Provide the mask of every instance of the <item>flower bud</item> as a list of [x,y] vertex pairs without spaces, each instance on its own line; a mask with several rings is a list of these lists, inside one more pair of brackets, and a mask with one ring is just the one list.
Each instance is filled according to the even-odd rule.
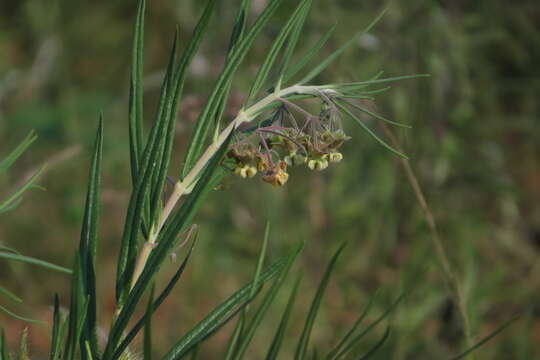
[[257,171],[257,169],[253,166],[247,166],[245,173],[248,178],[252,178],[256,175]]
[[339,162],[343,159],[343,155],[339,152],[333,152],[329,154],[328,155],[328,160],[331,162],[335,163]]
[[234,169],[234,173],[243,178],[251,178],[255,176],[257,172],[256,168],[252,166],[246,165],[242,165],[240,166],[239,166]]
[[328,160],[321,158],[319,159],[312,159],[308,161],[308,167],[312,170],[322,171],[328,167]]
[[264,172],[262,177],[263,181],[269,183],[275,187],[282,186],[288,181],[289,175],[286,171],[287,165],[285,161],[281,161],[270,169]]
[[295,165],[295,166],[304,164],[307,160],[307,158],[305,155],[299,154],[295,151],[296,152],[292,152],[284,158],[284,159],[287,164],[287,165],[291,166]]

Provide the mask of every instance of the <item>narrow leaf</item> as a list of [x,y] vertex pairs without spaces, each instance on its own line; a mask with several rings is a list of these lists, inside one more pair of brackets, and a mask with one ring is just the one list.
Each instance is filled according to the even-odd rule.
[[41,174],[45,168],[45,166],[40,167],[26,182],[17,189],[16,189],[14,193],[7,198],[7,199],[0,203],[0,212],[4,212],[9,209],[13,209],[15,203],[20,200],[20,198],[24,192],[34,185],[38,178]]
[[5,314],[15,319],[26,322],[31,323],[44,324],[42,321],[29,318],[21,316],[16,314],[4,307],[0,305],[0,312]]
[[346,346],[337,354],[336,359],[341,359],[366,335],[372,330],[392,312],[403,299],[405,296],[405,294],[401,294],[383,313],[375,320],[366,327],[361,333],[357,335],[351,340],[347,346]]
[[146,208],[151,191],[151,183],[157,167],[159,159],[161,159],[163,154],[163,145],[166,140],[167,120],[165,116],[161,116],[163,113],[162,109],[164,105],[172,76],[177,41],[175,37],[164,81],[162,85],[160,103],[157,118],[151,130],[142,158],[142,160],[137,180],[130,198],[122,238],[119,257],[117,263],[117,278],[116,285],[118,306],[122,307],[130,288],[139,246],[138,237]]
[[[168,360],[179,359],[186,354],[197,344],[206,338],[216,330],[221,327],[233,316],[252,300],[249,295],[252,293],[253,284],[251,282],[235,293],[224,302],[213,310],[200,322],[185,335],[171,349],[164,357],[163,360]],[[296,251],[289,255],[279,260],[273,264],[265,271],[261,274],[257,287],[258,289],[267,281],[279,274],[282,269],[286,266],[292,256],[296,256]]]
[[385,344],[388,339],[390,335],[390,328],[387,328],[383,336],[366,354],[359,359],[362,360],[366,360],[370,358],[374,354]]
[[143,123],[143,70],[144,28],[145,18],[146,0],[138,0],[137,13],[133,33],[130,88],[129,105],[129,132],[130,148],[131,170],[133,187],[135,185],[138,174],[142,153],[144,146]]
[[245,317],[243,313],[239,318],[237,322],[234,330],[229,340],[226,353],[225,360],[230,360],[234,359],[237,352],[238,345],[244,329],[245,323]]
[[227,148],[231,137],[229,136],[204,170],[202,175],[197,184],[191,193],[186,199],[171,221],[167,223],[158,238],[156,246],[149,257],[141,274],[126,298],[125,302],[109,334],[109,339],[104,352],[103,360],[115,359],[116,349],[119,341],[144,292],[152,281],[154,276],[159,270],[164,261],[176,243],[178,235],[189,226],[192,219],[207,194],[212,187],[212,180],[218,166]]
[[302,245],[293,257],[290,257],[289,261],[281,273],[263,299],[261,304],[257,310],[251,322],[242,333],[241,341],[235,359],[243,359],[249,345],[256,331],[266,314],[270,306],[273,302],[287,277],[292,266],[303,245]]
[[298,344],[295,355],[295,359],[301,360],[306,357],[310,338],[314,323],[320,307],[324,293],[329,282],[330,276],[341,253],[345,247],[346,243],[343,243],[338,249],[333,256],[327,267],[313,300]]
[[326,358],[330,360],[335,359],[337,355],[347,344],[349,340],[354,334],[359,326],[365,318],[369,312],[373,303],[375,298],[375,293],[370,299],[368,303],[365,307],[362,313],[342,339],[327,356]]
[[63,359],[68,360],[73,360],[75,356],[77,346],[79,337],[79,328],[81,328],[80,322],[81,323],[84,304],[84,295],[83,280],[81,276],[81,261],[79,253],[76,253],[73,269],[73,273],[71,285],[71,293],[69,315],[68,320],[67,337],[65,343]]
[[298,290],[301,281],[301,277],[299,276],[296,281],[289,297],[285,310],[283,314],[278,328],[274,336],[270,347],[265,360],[272,360],[276,359],[281,349],[285,333],[288,323],[294,304]]
[[15,295],[14,293],[3,287],[0,287],[0,293],[11,299],[13,301],[20,303],[22,303],[22,299]]
[[242,0],[235,22],[231,35],[229,43],[228,54],[228,58],[233,51],[233,50],[237,44],[242,39],[244,35],[247,22],[247,18],[251,4],[251,0]]
[[[192,254],[197,239],[195,237],[189,250],[185,258],[179,268],[171,279],[167,285],[158,297],[154,302],[152,311],[155,312],[161,305],[164,301],[170,294],[172,290],[179,280],[185,269]],[[135,337],[143,327],[145,323],[145,317],[142,317],[136,324],[129,332],[122,341],[118,347],[116,351],[115,356],[120,356],[129,345],[134,339]]]
[[248,96],[246,103],[250,103],[258,93],[264,84],[286,39],[288,38],[291,31],[295,28],[295,24],[303,18],[303,10],[306,6],[306,3],[311,0],[302,0],[280,32],[274,41],[274,42],[256,76]]
[[[100,179],[101,170],[103,139],[103,117],[100,116],[97,133],[94,146],[94,151],[90,169],[88,186],[79,247],[79,254],[81,261],[81,279],[83,283],[83,293],[85,297],[89,299],[86,321],[83,327],[83,331],[82,336],[79,341],[82,348],[88,343],[93,358],[97,358],[98,353],[96,331],[97,307],[96,301],[97,297],[96,292],[96,271],[95,267],[97,246],[97,225],[99,213],[101,178]],[[87,358],[86,351],[81,352],[82,360]]]
[[151,320],[154,309],[153,307],[155,286],[154,284],[151,288],[148,302],[145,315],[144,314],[145,329],[144,334],[143,357],[144,360],[152,360],[152,322]]
[[330,28],[308,52],[287,72],[283,79],[283,83],[286,83],[299,72],[316,56],[332,35],[336,28],[336,24]]
[[151,219],[153,223],[157,221],[158,206],[161,204],[161,198],[163,189],[166,179],[170,161],[174,139],[176,122],[175,116],[177,112],[178,102],[182,94],[188,67],[191,63],[199,48],[205,34],[208,29],[208,25],[217,0],[209,0],[193,32],[189,42],[179,61],[174,77],[171,83],[171,89],[175,89],[168,92],[167,96],[165,116],[167,117],[168,130],[163,153],[156,179],[153,183],[152,198],[152,214]]
[[367,133],[384,147],[389,150],[393,153],[403,158],[408,159],[406,155],[400,152],[388,144],[378,136],[366,125],[353,113],[347,108],[339,102],[335,101],[334,103],[343,111],[358,123]]
[[299,19],[295,22],[293,30],[290,37],[283,57],[280,71],[278,76],[278,80],[276,88],[280,89],[283,81],[284,75],[288,67],[291,58],[294,52],[305,22],[312,5],[312,0],[307,0],[309,1],[302,2],[303,7]]
[[52,334],[50,350],[50,360],[58,360],[61,353],[62,337],[62,323],[60,311],[59,299],[57,294],[55,294],[54,302],[54,306],[52,326]]
[[0,356],[2,360],[4,359],[8,360],[9,358],[8,351],[5,338],[4,329],[2,328],[0,328]]
[[381,116],[357,104],[351,102],[345,101],[345,103],[353,107],[358,110],[367,114],[377,119],[396,126],[401,127],[407,128],[411,128],[411,126],[404,124],[392,121]]
[[338,49],[326,58],[302,79],[299,83],[304,84],[310,81],[317,76],[323,71],[337,58],[346,50],[353,44],[354,44],[358,37],[370,31],[371,29],[383,16],[386,13],[387,9],[385,9],[363,30],[355,35],[354,37],[345,43]]
[[[413,74],[411,75],[407,75],[395,77],[385,78],[380,79],[378,78],[368,80],[360,82],[344,83],[321,85],[323,87],[333,89],[337,89],[341,91],[348,92],[354,91],[360,89],[362,89],[374,84],[381,84],[398,81],[412,79],[427,78],[432,76],[429,74]],[[361,92],[361,94],[367,94],[371,93],[367,91],[365,92]],[[375,93],[381,90],[376,90],[376,92],[370,92]]]
[[479,348],[481,346],[485,344],[496,336],[508,327],[518,319],[522,314],[518,314],[508,320],[477,343],[459,355],[452,358],[449,360],[457,360],[464,359],[468,355]]
[[40,266],[47,269],[57,271],[68,274],[71,274],[72,272],[70,269],[63,267],[41,260],[32,257],[16,254],[10,253],[0,252],[0,259],[12,260],[28,264]]
[[37,136],[34,131],[31,131],[19,145],[5,158],[0,162],[0,174],[4,172],[10,168],[13,164],[24,152],[37,138]]
[[261,31],[269,21],[271,17],[283,0],[272,0],[264,10],[246,35],[237,45],[231,54],[229,60],[221,73],[211,94],[205,106],[198,119],[189,144],[182,173],[183,179],[189,172],[201,154],[209,130],[212,123],[216,123],[215,115],[220,110],[220,105],[224,99],[224,95],[228,90],[228,85],[237,70],[239,66],[246,56],[254,41]]

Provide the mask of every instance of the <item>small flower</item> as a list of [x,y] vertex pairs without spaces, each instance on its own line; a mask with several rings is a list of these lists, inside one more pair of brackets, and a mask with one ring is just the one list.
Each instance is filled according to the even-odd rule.
[[285,161],[279,161],[279,163],[275,165],[270,169],[264,172],[262,177],[263,181],[271,184],[272,186],[277,187],[282,186],[288,181],[289,175],[286,171],[287,165]]
[[257,169],[253,166],[247,165],[243,165],[235,168],[234,173],[243,178],[251,178],[255,176],[257,172]]
[[322,157],[317,159],[312,159],[308,161],[308,167],[312,170],[322,171],[328,167],[328,160],[326,160],[326,159]]
[[327,157],[329,161],[335,163],[339,162],[343,159],[343,155],[339,152],[332,152],[328,154],[327,153]]
[[262,172],[266,171],[269,168],[268,159],[266,156],[258,156],[256,160],[257,171],[258,170]]
[[306,163],[307,161],[307,157],[302,154],[298,154],[296,151],[291,153],[284,158],[285,162],[290,166],[297,165],[301,165]]

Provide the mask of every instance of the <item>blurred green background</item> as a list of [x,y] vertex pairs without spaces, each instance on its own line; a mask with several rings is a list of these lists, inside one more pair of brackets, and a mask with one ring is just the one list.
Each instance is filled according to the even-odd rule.
[[[419,73],[433,74],[431,78],[399,82],[376,100],[379,114],[414,126],[411,130],[396,129],[436,218],[443,241],[464,288],[474,337],[479,340],[517,312],[529,309],[517,322],[476,353],[476,359],[540,359],[540,308],[529,308],[540,301],[540,125],[540,5],[537,1],[395,0],[381,22],[317,80],[321,83],[367,79],[381,69],[389,76]],[[344,162],[322,173],[294,169],[286,187],[277,190],[257,180],[243,181],[230,177],[221,191],[215,191],[198,216],[201,240],[184,279],[157,315],[156,344],[162,351],[220,301],[251,278],[267,218],[272,224],[270,256],[275,258],[302,240],[307,244],[296,269],[304,275],[299,307],[290,334],[292,346],[300,330],[307,306],[333,250],[344,240],[350,241],[328,290],[312,341],[322,350],[331,347],[379,288],[371,318],[375,318],[411,283],[416,286],[390,319],[393,335],[376,359],[444,359],[459,352],[463,342],[459,317],[437,260],[425,219],[397,158],[382,148],[358,128],[344,123],[353,140],[344,147]],[[101,316],[104,332],[114,308],[114,263],[130,189],[127,126],[127,98],[132,24],[136,1],[28,0],[0,2],[0,154],[6,154],[33,128],[40,137],[8,176],[0,179],[1,194],[6,193],[45,161],[50,165],[40,181],[47,191],[32,190],[17,210],[0,216],[0,241],[26,254],[69,267],[78,241],[92,138],[100,110],[104,112],[106,130],[99,268]],[[237,2],[221,1],[211,29],[193,65],[180,110],[172,176],[180,170],[181,156],[190,130],[222,65]],[[147,122],[151,118],[175,26],[179,23],[182,40],[188,37],[205,2],[186,0],[153,0],[148,3],[145,58]],[[23,265],[0,263],[0,282],[26,300],[22,306],[10,306],[19,313],[48,321],[54,292],[68,305],[68,277]],[[307,49],[335,22],[338,30],[324,51],[324,57],[368,23],[383,9],[380,1],[315,1],[299,51]],[[231,117],[237,110],[272,40],[294,5],[287,1],[259,40],[236,78],[226,116]],[[271,316],[250,349],[255,360],[263,355],[278,320]],[[30,326],[30,347],[35,355],[46,353],[49,328]],[[208,359],[220,358],[231,327],[212,337],[203,351]],[[26,324],[0,315],[9,342],[15,343]],[[253,0],[253,18],[266,1]],[[366,348],[383,333],[384,325],[365,344]],[[277,305],[284,306],[286,291]]]

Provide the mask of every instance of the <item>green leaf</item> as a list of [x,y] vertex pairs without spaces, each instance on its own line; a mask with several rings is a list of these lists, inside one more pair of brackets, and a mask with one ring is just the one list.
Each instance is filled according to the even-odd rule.
[[367,133],[384,147],[389,150],[393,153],[403,158],[408,159],[406,155],[400,152],[388,144],[378,136],[366,125],[353,113],[351,111],[338,101],[333,102],[343,111],[358,123]]
[[139,0],[136,18],[133,33],[130,88],[129,107],[129,132],[130,148],[131,170],[133,187],[135,186],[136,180],[138,174],[142,153],[144,146],[143,123],[143,72],[144,28],[145,18],[146,0]]
[[205,197],[213,186],[212,180],[224,154],[228,147],[231,137],[229,136],[216,153],[204,170],[202,175],[194,189],[185,200],[180,208],[171,220],[167,222],[157,240],[157,245],[151,253],[141,274],[126,298],[125,303],[111,329],[103,357],[104,360],[112,359],[116,359],[116,347],[134,311],[144,292],[152,281],[154,276],[159,270],[164,261],[177,242],[178,235],[189,226],[192,219]]
[[165,77],[162,84],[160,98],[156,117],[155,124],[160,124],[160,129],[157,136],[157,142],[154,143],[157,149],[150,161],[151,166],[148,171],[150,172],[149,179],[148,191],[145,195],[144,219],[146,224],[149,229],[154,225],[156,216],[160,210],[164,183],[170,159],[170,148],[172,148],[174,137],[175,122],[173,118],[175,104],[174,87],[174,83],[176,75],[173,71],[176,62],[179,31],[178,28],[174,35],[173,44]]
[[295,354],[295,359],[300,360],[306,358],[310,338],[314,323],[320,307],[324,293],[329,282],[330,276],[341,253],[345,247],[346,243],[344,242],[338,249],[333,256],[327,267],[313,300],[300,338],[298,344]]
[[351,328],[345,335],[339,343],[329,353],[326,358],[330,360],[334,360],[339,352],[346,346],[349,340],[354,334],[361,323],[365,318],[369,312],[373,303],[375,298],[375,293],[370,299],[368,303],[365,307],[362,313],[359,317],[355,322]]
[[28,264],[40,266],[48,269],[57,271],[68,274],[71,274],[72,272],[70,269],[63,267],[41,260],[31,257],[12,253],[0,252],[0,259],[4,259],[9,260],[16,261]]
[[[164,301],[170,294],[172,290],[179,280],[184,271],[191,256],[197,239],[195,237],[185,258],[179,268],[161,293],[155,301],[153,305],[153,312],[155,312]],[[116,351],[115,356],[119,356],[129,345],[133,341],[135,337],[138,333],[143,327],[145,323],[145,317],[142,317],[136,324],[128,333],[124,338],[121,343],[118,347]]]
[[43,324],[45,324],[41,321],[37,320],[21,316],[16,314],[4,307],[0,305],[0,312],[5,314],[15,319],[26,322],[30,323]]
[[298,255],[303,247],[303,243],[294,254],[294,256],[290,257],[289,261],[263,299],[252,320],[242,333],[241,338],[235,359],[243,359],[247,349],[257,329],[261,323],[269,308],[275,299],[277,294],[282,287],[295,260],[297,255]]
[[7,199],[0,203],[0,213],[5,212],[14,208],[20,200],[23,193],[33,186],[45,168],[45,166],[40,167],[33,175],[10,196]]
[[71,295],[68,321],[67,336],[65,344],[63,360],[71,360],[75,359],[78,344],[84,326],[88,304],[88,302],[84,295],[84,288],[81,267],[81,260],[78,251],[75,256],[75,262],[73,268],[73,273],[71,285]]
[[271,360],[276,359],[278,355],[282,345],[285,333],[292,310],[296,297],[301,280],[301,276],[299,276],[296,281],[289,297],[285,310],[283,314],[278,328],[274,336],[270,347],[266,357],[267,360]]
[[193,360],[199,359],[198,358],[200,348],[197,344],[191,352],[191,356],[190,359]]
[[176,70],[173,74],[177,41],[176,36],[173,46],[166,75],[162,86],[160,102],[156,120],[151,132],[142,157],[141,166],[130,201],[118,264],[117,287],[117,298],[119,306],[123,306],[125,299],[130,289],[138,247],[137,235],[143,221],[143,217],[146,212],[147,223],[155,222],[161,201],[161,196],[168,169],[174,136],[175,115],[179,97],[182,91],[187,68],[196,53],[208,24],[211,13],[215,4],[215,0],[210,0],[194,31],[190,41],[179,62]]
[[249,31],[237,45],[232,52],[229,59],[220,75],[212,92],[207,102],[198,119],[189,144],[182,173],[183,179],[189,172],[201,154],[209,130],[212,123],[216,123],[215,115],[219,111],[224,100],[224,96],[228,91],[228,85],[237,70],[239,66],[246,56],[254,41],[261,31],[269,21],[271,17],[283,0],[272,0],[263,11]]
[[252,293],[250,293],[250,297],[254,297],[253,296],[257,288],[256,285],[258,282],[261,272],[263,268],[264,262],[266,255],[269,240],[270,230],[270,224],[268,221],[266,224],[264,238],[262,246],[255,271],[254,279],[253,280]]
[[[233,50],[235,49],[239,41],[243,39],[245,32],[247,22],[247,18],[251,4],[251,0],[242,0],[230,38],[225,65],[226,66],[234,52]],[[232,83],[232,78],[226,84],[212,120],[215,128],[214,133],[217,138],[221,123],[220,120],[224,112]]]
[[382,93],[387,91],[392,88],[390,86],[378,89],[368,90],[356,91],[356,93],[350,93],[344,92],[344,95],[341,95],[338,97],[343,98],[351,98],[362,99],[366,98],[369,99],[373,99],[373,97],[367,95],[374,95]]
[[24,152],[37,138],[37,136],[34,131],[31,131],[21,143],[5,158],[0,162],[0,174],[1,174],[10,168],[13,164]]
[[276,88],[280,89],[283,82],[284,75],[288,67],[291,58],[294,52],[305,22],[312,5],[312,0],[310,0],[301,3],[306,5],[302,9],[301,14],[298,20],[293,26],[293,30],[288,42],[282,61],[281,68],[279,72],[277,84]]
[[411,126],[404,124],[392,121],[381,116],[369,110],[354,103],[346,101],[343,101],[347,104],[358,110],[367,114],[377,119],[396,126],[401,127],[407,128],[411,128]]
[[274,41],[274,42],[256,76],[248,96],[246,103],[251,103],[264,84],[268,76],[283,45],[291,32],[295,27],[295,25],[305,18],[304,14],[306,6],[309,0],[302,0]]
[[466,350],[460,354],[456,356],[451,358],[450,360],[458,360],[463,359],[481,346],[485,344],[496,336],[508,327],[518,319],[522,314],[518,314],[505,322],[477,343]]
[[402,294],[375,320],[366,327],[361,333],[357,335],[336,355],[335,359],[342,359],[346,354],[350,352],[355,345],[366,335],[372,330],[393,311],[397,306],[401,302],[405,296],[405,294]]
[[[321,87],[339,90],[345,92],[349,92],[365,88],[371,85],[376,84],[381,84],[398,81],[412,79],[427,78],[432,76],[429,74],[413,74],[411,75],[407,75],[395,77],[385,78],[380,79],[378,78],[368,80],[360,82],[344,83],[321,85]],[[361,92],[361,94],[369,94],[369,92]],[[378,91],[385,91],[383,90],[375,90]],[[370,93],[376,93],[375,91]]]
[[0,214],[11,211],[18,207],[21,203],[22,201],[22,197],[19,197],[9,204],[3,207],[0,207]]
[[172,75],[177,42],[176,35],[164,81],[161,90],[161,98],[158,112],[158,116],[151,130],[150,135],[143,154],[141,165],[135,186],[131,195],[126,216],[119,257],[117,263],[117,280],[116,285],[118,306],[122,307],[131,286],[131,283],[138,251],[138,236],[143,220],[145,205],[149,205],[147,200],[150,196],[152,179],[157,171],[158,161],[163,157],[164,143],[167,138],[167,118],[162,116],[168,90]]
[[361,360],[365,360],[369,359],[373,355],[383,346],[388,339],[390,335],[390,328],[387,328],[383,336],[366,354],[359,359]]
[[[101,114],[99,121],[89,176],[89,181],[86,196],[85,210],[84,214],[79,247],[79,254],[81,261],[81,278],[83,285],[83,294],[89,300],[85,324],[83,326],[83,332],[79,341],[82,349],[87,344],[91,352],[91,358],[97,358],[98,354],[98,349],[96,333],[97,306],[96,301],[97,297],[96,292],[96,269],[95,269],[97,245],[97,225],[100,208],[100,192],[101,182],[100,177],[101,171],[103,140],[103,118]],[[81,356],[83,360],[88,358],[86,351],[81,351]]]
[[12,300],[13,301],[20,303],[22,303],[22,299],[20,298],[10,291],[3,287],[0,287],[0,293],[6,296]]
[[297,63],[287,72],[283,79],[283,83],[286,83],[299,72],[312,60],[314,56],[318,54],[321,49],[326,43],[332,35],[336,28],[336,24],[329,29],[329,30]]
[[217,0],[210,0],[208,3],[195,28],[188,44],[180,59],[170,88],[174,85],[174,91],[170,90],[167,94],[166,108],[164,116],[166,116],[168,125],[167,136],[162,157],[156,179],[153,183],[152,200],[152,214],[151,219],[154,223],[157,219],[158,207],[161,203],[162,192],[166,179],[170,161],[174,139],[176,119],[175,118],[178,106],[178,102],[182,94],[188,68],[199,48],[205,33],[208,29],[208,25]]
[[229,360],[234,359],[237,352],[237,348],[245,325],[245,317],[243,312],[239,318],[236,325],[234,330],[229,340],[225,357],[225,360]]
[[[244,334],[244,327],[246,319],[246,314],[249,308],[247,305],[242,311],[235,330],[231,339],[227,353],[226,359],[233,358],[238,358],[237,353],[237,347],[241,345],[240,338],[242,338],[242,342],[246,336]],[[270,230],[270,225],[267,221],[262,247],[258,259],[256,268],[254,273],[254,277],[252,283],[252,290],[248,297],[253,298],[258,289],[257,285],[263,267],[268,245]]]
[[4,359],[9,360],[10,358],[9,356],[5,338],[4,329],[2,328],[0,328],[0,358],[4,360]]
[[146,310],[144,317],[145,327],[144,335],[143,356],[143,360],[152,360],[152,323],[151,321],[154,310],[153,304],[154,302],[154,297],[155,285],[152,285]]
[[235,22],[231,35],[229,44],[228,55],[230,55],[237,44],[242,39],[244,35],[247,22],[247,18],[251,4],[251,0],[242,0]]
[[59,303],[59,299],[57,294],[55,294],[54,303],[54,307],[52,327],[52,332],[50,352],[50,360],[56,360],[60,359],[63,336],[63,329]]
[[304,84],[310,81],[317,76],[323,71],[337,58],[346,50],[353,44],[354,44],[358,37],[370,31],[372,27],[376,25],[383,16],[386,13],[387,9],[385,9],[363,30],[355,35],[355,36],[345,43],[338,49],[330,55],[324,58],[324,60],[305,76],[298,84]]
[[[252,292],[253,282],[239,290],[212,311],[200,322],[178,341],[163,358],[162,360],[168,360],[179,359],[191,351],[195,346],[203,341],[224,325],[237,313],[253,299],[249,296]],[[297,250],[289,255],[279,260],[266,269],[261,275],[257,284],[257,289],[261,288],[263,284],[280,273],[283,268],[289,263],[291,257],[297,256]]]

